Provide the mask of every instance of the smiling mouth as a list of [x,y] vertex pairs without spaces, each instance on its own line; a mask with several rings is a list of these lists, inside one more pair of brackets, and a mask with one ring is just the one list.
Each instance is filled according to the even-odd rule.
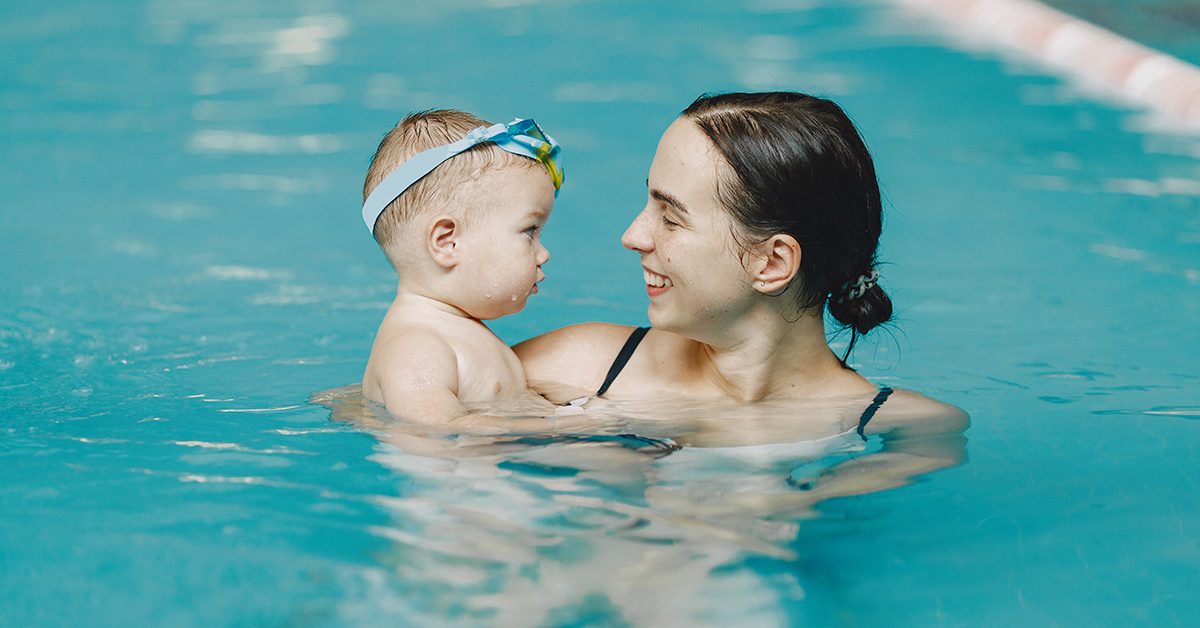
[[648,286],[658,288],[669,288],[673,286],[671,279],[665,276],[643,269],[645,281]]

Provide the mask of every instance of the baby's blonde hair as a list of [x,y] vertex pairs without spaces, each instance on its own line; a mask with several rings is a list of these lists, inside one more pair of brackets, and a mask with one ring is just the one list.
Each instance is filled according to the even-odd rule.
[[[398,262],[393,257],[392,245],[404,225],[413,218],[438,206],[457,212],[466,200],[458,194],[463,182],[477,179],[486,169],[518,164],[532,167],[538,165],[535,161],[508,153],[489,142],[485,142],[447,160],[391,201],[376,221],[373,234],[394,267]],[[364,182],[363,195],[364,202],[376,186],[398,166],[414,155],[428,149],[458,141],[474,128],[491,124],[466,112],[436,109],[410,114],[385,135],[373,157]]]

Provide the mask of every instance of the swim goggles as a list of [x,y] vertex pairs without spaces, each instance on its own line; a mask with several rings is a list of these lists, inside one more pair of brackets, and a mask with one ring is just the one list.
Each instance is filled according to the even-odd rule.
[[564,177],[563,171],[558,162],[560,147],[554,139],[543,131],[533,119],[517,119],[509,123],[478,127],[472,130],[461,140],[417,153],[401,164],[381,181],[369,195],[362,208],[362,217],[369,231],[373,233],[375,223],[386,207],[406,190],[445,161],[481,143],[490,142],[507,152],[539,161],[546,167],[557,194],[562,185]]

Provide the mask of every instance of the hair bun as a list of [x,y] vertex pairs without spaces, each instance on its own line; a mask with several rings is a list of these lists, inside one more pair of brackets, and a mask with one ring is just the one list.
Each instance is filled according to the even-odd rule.
[[828,302],[829,312],[836,320],[853,329],[860,334],[865,334],[874,328],[890,320],[893,313],[893,306],[890,298],[878,283],[878,272],[873,270],[843,285],[841,294],[835,295]]

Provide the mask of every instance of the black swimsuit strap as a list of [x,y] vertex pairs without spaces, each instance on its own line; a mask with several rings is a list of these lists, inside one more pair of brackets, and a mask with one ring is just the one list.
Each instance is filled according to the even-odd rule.
[[638,327],[632,332],[609,369],[604,381],[596,393],[596,396],[602,396],[608,389],[632,356],[637,347],[649,330],[649,327]]
[[864,432],[865,427],[874,416],[877,411],[892,393],[893,389],[885,386],[880,388],[870,405],[866,408],[861,416],[856,432],[865,442],[866,438]]

